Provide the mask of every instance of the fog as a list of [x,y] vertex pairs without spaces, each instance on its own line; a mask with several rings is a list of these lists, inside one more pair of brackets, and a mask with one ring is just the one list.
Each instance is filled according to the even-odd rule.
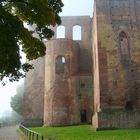
[[[79,16],[77,15],[81,16],[88,15],[92,17],[93,11],[93,1],[95,0],[63,0],[64,5],[63,10],[63,12],[59,15],[64,16]],[[8,114],[11,110],[10,106],[10,102],[11,96],[12,96],[16,94],[16,89],[17,85],[21,84],[25,80],[21,79],[19,82],[7,83],[6,86],[0,85],[0,117],[3,116],[10,115]]]

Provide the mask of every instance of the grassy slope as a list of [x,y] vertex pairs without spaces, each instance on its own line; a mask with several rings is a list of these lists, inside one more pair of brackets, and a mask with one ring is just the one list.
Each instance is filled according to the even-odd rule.
[[42,135],[50,137],[56,140],[140,140],[140,129],[126,130],[121,130],[103,131],[97,131],[99,132],[92,131],[91,126],[89,125],[81,125],[79,126],[74,126],[62,127],[58,127],[40,128],[30,128],[33,130],[42,134]]

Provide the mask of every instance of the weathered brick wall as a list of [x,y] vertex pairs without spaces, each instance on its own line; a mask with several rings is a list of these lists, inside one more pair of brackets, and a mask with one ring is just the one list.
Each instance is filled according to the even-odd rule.
[[[139,29],[140,25],[139,20],[140,2],[137,0],[96,0],[95,7],[96,5],[96,11],[95,16],[97,17],[93,22],[93,28],[97,26],[97,34],[94,34],[98,41],[93,44],[94,62],[94,66],[96,66],[96,62],[99,64],[99,70],[95,67],[94,78],[95,76],[94,83],[94,99],[100,97],[98,104],[100,106],[100,110],[97,110],[97,112],[101,111],[101,115],[104,110],[111,108],[112,109],[130,109],[135,110],[139,109],[140,105],[140,94],[139,96],[140,89],[139,84],[140,86],[140,40]],[[100,118],[100,114],[94,113],[96,114],[95,118],[99,117],[98,120],[100,124],[103,124],[103,119]],[[134,115],[131,127],[137,122]],[[106,113],[105,119],[110,123],[109,119]],[[120,127],[120,123],[122,122],[118,122],[118,127]],[[94,109],[96,105],[94,102]],[[94,120],[93,122],[99,123]],[[108,124],[104,124],[104,127],[107,125]],[[97,25],[95,23],[97,19]],[[124,127],[130,127],[129,126]],[[117,113],[116,116],[117,118]]]
[[[45,66],[46,67],[45,74],[45,92],[44,123],[45,126],[52,125],[63,125],[80,123],[81,119],[81,110],[86,111],[86,116],[87,122],[91,122],[92,110],[93,106],[92,105],[92,92],[93,94],[92,85],[92,59],[91,42],[90,38],[91,32],[90,28],[91,26],[91,18],[87,16],[79,16],[77,17],[62,17],[62,24],[65,28],[65,39],[56,39],[57,30],[57,26],[52,28],[56,34],[55,35],[52,40],[47,43],[47,50]],[[62,76],[55,74],[55,60],[58,55],[63,55],[66,59],[65,72]],[[77,25],[81,26],[81,40],[72,41],[73,31],[73,27]],[[84,91],[81,90],[80,84],[77,84],[78,81],[83,81],[85,86],[83,89]],[[79,48],[79,50],[76,49]]]
[[[77,25],[81,26],[81,40],[76,40],[80,45],[80,54],[79,65],[80,71],[86,71],[92,73],[92,53],[91,36],[91,27],[92,19],[88,16],[66,16],[61,17],[62,21],[61,25],[65,27],[65,38],[67,39],[71,39],[72,41],[73,37],[73,28],[76,24]],[[53,37],[55,40],[56,36],[57,32],[56,33],[57,29],[57,26],[52,28],[55,32],[55,36]]]
[[[140,89],[139,87],[140,83],[140,54],[139,56],[140,51],[140,47],[139,22],[139,16],[140,2],[137,0],[96,0],[97,18],[98,45],[99,65],[100,89],[99,87],[100,93],[100,99],[101,109],[110,108],[124,108],[129,100],[132,103],[134,108],[136,109],[140,107],[140,94],[139,96]],[[123,39],[121,38],[123,35]]]
[[[91,33],[91,18],[88,16],[80,16],[76,17],[62,17],[62,24],[65,28],[65,39],[56,39],[55,35],[52,40],[46,42],[46,54],[45,59],[43,58],[33,61],[35,69],[29,72],[27,75],[25,82],[24,108],[24,118],[37,121],[36,120],[42,118],[44,113],[44,126],[53,125],[63,125],[81,123],[81,110],[86,110],[86,116],[87,122],[91,122],[92,110],[92,92],[93,94],[92,88],[93,84],[92,83],[92,64],[91,37],[90,39]],[[81,40],[72,41],[72,37],[73,27],[76,25],[81,26]],[[63,67],[56,66],[56,59],[59,55],[60,59],[64,56],[66,63],[64,64],[59,64]],[[81,81],[85,83],[85,87],[81,89],[81,84],[77,85],[77,81]],[[65,72],[62,74],[56,74],[56,68],[60,73],[63,71]],[[56,34],[57,26],[51,29],[53,29]],[[79,100],[79,95],[80,93],[82,96]],[[79,89],[77,92],[77,88]]]
[[[93,88],[92,75],[79,75],[78,77],[77,75],[77,79],[76,83],[77,81],[76,89],[78,90],[76,90],[78,101],[79,109],[80,114],[82,110],[85,110],[86,114],[86,117],[87,121],[85,122],[91,123],[91,121],[93,113]],[[79,117],[80,119],[80,116]]]
[[131,112],[130,110],[130,112],[122,111],[115,111],[115,112],[111,110],[109,113],[109,111],[105,112],[100,112],[98,113],[99,121],[99,128],[140,128],[140,111],[135,111]]
[[[79,113],[78,103],[76,91],[76,80],[77,80],[76,76],[79,70],[79,44],[71,40],[67,39],[55,39],[50,41],[49,40],[46,44],[47,50],[46,49],[45,69],[45,94],[44,101],[45,99],[44,110],[44,126],[69,125],[74,124],[75,124],[80,122]],[[60,74],[57,74],[55,70],[56,68],[56,58],[59,56],[63,56],[65,59],[65,66],[64,73]]]

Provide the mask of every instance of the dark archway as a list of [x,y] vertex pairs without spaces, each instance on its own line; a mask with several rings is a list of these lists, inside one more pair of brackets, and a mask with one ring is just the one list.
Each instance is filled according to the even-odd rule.
[[81,110],[80,115],[81,113],[81,122],[83,123],[87,122],[87,111],[85,110]]

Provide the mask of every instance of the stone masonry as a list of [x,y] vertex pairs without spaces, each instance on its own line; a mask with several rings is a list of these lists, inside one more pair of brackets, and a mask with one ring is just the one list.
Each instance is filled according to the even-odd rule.
[[[24,108],[23,112],[24,122],[37,123],[41,122],[45,126],[53,126],[70,125],[84,123],[92,123],[94,128],[136,128],[140,127],[140,69],[140,0],[95,0],[94,5],[94,14],[93,18],[86,16],[62,17],[62,26],[51,27],[56,34],[51,40],[45,42],[46,48],[46,55],[42,58],[32,61],[35,68],[27,74],[25,81]],[[80,39],[74,39],[74,30],[77,26],[80,32],[81,33],[76,32],[78,37],[80,33]],[[58,28],[61,27],[61,33],[64,32],[62,37],[58,37]]]
[[[132,111],[138,111],[140,108],[140,33],[139,35],[140,29],[140,24],[139,20],[140,16],[140,0],[96,0],[95,7],[93,26],[93,37],[92,41],[93,46],[94,70],[94,105],[93,126],[101,128],[102,127],[120,127],[118,128],[139,127],[133,124],[140,124],[139,114]],[[110,112],[115,112],[113,116],[114,122],[118,122],[118,125],[110,126],[111,119],[109,119],[109,115],[112,119]],[[130,120],[132,125],[125,125],[121,126],[118,120],[121,119],[124,123]],[[128,115],[133,119],[127,119]],[[122,117],[119,116],[121,110]],[[126,115],[127,110],[130,112]]]
[[[46,48],[46,56],[38,59],[32,62],[35,68],[27,74],[27,77],[25,81],[24,111],[23,112],[25,123],[29,122],[31,123],[43,120],[43,126],[50,126],[69,125],[82,123],[86,122],[91,123],[92,119],[93,105],[92,99],[93,97],[92,62],[92,50],[90,37],[91,33],[91,18],[87,16],[82,16],[80,17],[62,17],[62,25],[65,29],[65,38],[58,38],[55,36],[49,41],[45,42]],[[73,30],[76,24],[81,30],[81,39],[77,40],[73,40]],[[57,36],[57,31],[58,27],[53,28]]]

